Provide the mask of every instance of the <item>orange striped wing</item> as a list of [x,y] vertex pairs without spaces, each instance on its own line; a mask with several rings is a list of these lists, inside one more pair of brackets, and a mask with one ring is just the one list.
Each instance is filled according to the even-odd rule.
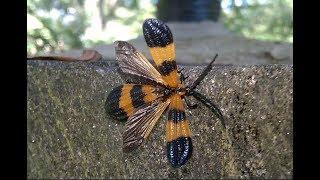
[[168,114],[168,119],[166,127],[167,154],[167,158],[173,167],[180,167],[186,163],[190,158],[192,153],[193,145],[192,147],[191,132],[189,126],[188,120],[186,118],[184,106],[180,95],[177,94],[170,97],[170,102]]
[[106,101],[106,108],[108,113],[114,118],[119,120],[126,121],[125,130],[123,134],[123,147],[124,151],[131,151],[135,149],[141,145],[144,140],[148,137],[154,126],[170,103],[170,99],[163,99],[163,95],[162,92],[161,87],[155,87],[151,85],[129,84],[124,84],[113,89],[110,93]]
[[162,95],[156,87],[150,85],[128,84],[124,84],[113,89],[109,94],[107,98],[105,106],[108,113],[110,115],[114,118],[120,120],[126,120],[131,116],[133,115],[135,111],[136,111],[143,106],[147,105],[151,105],[151,103],[162,96]]
[[162,76],[162,79],[167,82],[168,86],[173,88],[177,88],[181,84],[180,80],[178,76],[176,61],[175,45],[173,41],[173,37],[171,32],[168,26],[161,21],[157,19],[146,19],[143,25],[143,31],[145,40],[148,46],[154,61],[158,70]]

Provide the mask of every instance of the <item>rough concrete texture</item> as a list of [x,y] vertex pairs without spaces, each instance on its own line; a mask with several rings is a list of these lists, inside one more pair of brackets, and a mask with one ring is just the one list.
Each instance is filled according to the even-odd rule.
[[[265,64],[292,64],[293,60],[293,48],[292,43],[274,42],[269,42],[250,39],[235,35],[227,30],[221,23],[216,23],[208,21],[197,23],[168,23],[168,25],[172,31],[176,45],[177,56],[177,61],[186,64],[202,64],[209,61],[218,52],[222,64],[246,65]],[[115,58],[114,48],[112,44],[108,45],[100,45],[90,48],[96,50],[102,54],[105,60],[114,60]],[[131,43],[149,59],[151,58],[148,48],[142,35],[142,28],[141,30],[141,36],[134,40],[128,41]],[[66,55],[73,55],[80,56],[82,49],[80,50],[74,50],[63,53]]]
[[[190,123],[194,148],[193,155],[186,165],[178,169],[173,169],[167,161],[165,145],[165,129],[166,113],[159,121],[146,142],[138,150],[127,154],[122,152],[122,140],[121,135],[124,130],[124,123],[117,122],[106,115],[104,106],[106,98],[111,89],[123,83],[118,74],[115,67],[108,67],[107,62],[85,63],[67,63],[40,61],[28,61],[27,68],[28,77],[27,95],[28,147],[27,168],[28,178],[155,178],[278,178],[292,178],[293,162],[293,132],[292,125],[293,108],[292,65],[262,65],[242,66],[216,65],[197,89],[217,103],[226,118],[227,131],[223,130],[221,124],[211,111],[200,104],[198,109],[186,111]],[[190,75],[190,82],[195,79],[203,67],[189,67],[185,67],[185,74]],[[217,63],[223,60],[218,58]]]

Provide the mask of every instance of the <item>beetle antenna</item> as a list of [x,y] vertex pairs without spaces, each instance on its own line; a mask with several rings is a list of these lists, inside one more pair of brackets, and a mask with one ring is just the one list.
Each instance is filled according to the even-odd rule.
[[226,129],[224,117],[223,117],[222,113],[216,104],[214,103],[205,96],[198,92],[194,90],[189,94],[192,96],[196,99],[202,103],[207,107],[218,117],[221,122],[223,127]]
[[190,92],[194,90],[200,83],[205,77],[212,69],[213,65],[213,63],[216,59],[218,55],[219,54],[216,54],[212,61],[209,64],[202,72],[200,76],[195,80],[188,90]]

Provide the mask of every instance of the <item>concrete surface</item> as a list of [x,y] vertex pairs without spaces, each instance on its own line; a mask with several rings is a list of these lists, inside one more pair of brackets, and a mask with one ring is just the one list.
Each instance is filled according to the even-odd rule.
[[[27,91],[27,141],[28,145],[27,168],[28,178],[127,178],[238,178],[292,178],[293,162],[293,131],[292,127],[293,109],[292,65],[244,65],[240,66],[224,65],[216,65],[197,89],[215,101],[222,111],[226,119],[227,131],[223,130],[220,123],[212,113],[202,105],[197,109],[186,112],[190,123],[194,148],[193,155],[187,164],[179,169],[173,169],[167,161],[165,150],[165,128],[166,114],[161,118],[147,141],[137,150],[128,154],[122,153],[122,142],[121,135],[124,130],[124,124],[108,118],[105,112],[104,104],[107,96],[111,89],[123,83],[118,74],[115,67],[108,66],[106,61],[91,63],[80,62],[74,63],[51,62],[45,61],[27,61],[27,76],[28,80]],[[203,67],[187,66],[185,72],[191,81],[195,79]],[[226,57],[220,55],[216,64],[222,63]],[[221,42],[215,42],[217,48]]]
[[[234,34],[230,32],[219,22],[204,21],[197,23],[168,23],[168,25],[172,31],[175,44],[176,42],[177,61],[184,64],[201,65],[208,62],[218,53],[220,58],[220,64],[246,65],[267,64],[293,64],[293,48],[292,43],[276,42],[269,42],[256,40],[234,35]],[[113,61],[115,58],[114,48],[112,44],[107,45],[99,45],[89,48],[96,50],[103,55],[104,60],[108,61]],[[149,59],[152,59],[148,48],[142,35],[142,28],[141,30],[141,35],[136,39],[129,41],[131,43]],[[77,50],[73,50],[63,53],[65,55],[72,55],[77,57],[81,55],[82,49]]]

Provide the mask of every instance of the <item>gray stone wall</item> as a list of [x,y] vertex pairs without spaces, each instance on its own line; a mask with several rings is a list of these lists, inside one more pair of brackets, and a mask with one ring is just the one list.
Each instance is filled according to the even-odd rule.
[[[131,153],[122,153],[122,133],[124,129],[124,124],[108,117],[104,106],[107,95],[115,87],[123,83],[114,64],[115,53],[113,45],[107,45],[92,47],[103,55],[103,60],[98,62],[75,62],[71,63],[43,61],[28,61],[27,66],[27,141],[28,145],[27,154],[27,168],[28,178],[55,178],[126,178],[226,178],[230,179],[247,178],[292,178],[293,162],[293,104],[292,44],[257,41],[233,35],[218,23],[206,22],[189,24],[179,23],[168,24],[173,32],[177,50],[177,62],[185,67],[185,74],[190,76],[187,83],[193,82],[205,66],[198,66],[208,61],[217,53],[220,54],[213,69],[197,89],[218,105],[226,119],[226,130],[222,128],[221,123],[210,110],[200,104],[198,109],[186,111],[189,120],[194,148],[193,155],[186,165],[178,169],[172,168],[166,159],[165,122],[168,115],[164,114],[155,127],[147,141],[138,149]],[[140,50],[150,59],[150,55],[142,37],[130,42]],[[83,50],[72,50],[62,55],[79,56]]]
[[[106,62],[86,63],[70,63],[29,61],[27,65],[28,73],[27,111],[28,129],[28,178],[35,178],[247,178],[251,177],[260,178],[292,178],[292,65],[284,65],[227,66],[223,65],[215,66],[201,85],[198,90],[216,102],[221,109],[226,119],[227,130],[223,130],[219,121],[213,113],[200,104],[199,108],[194,110],[187,110],[194,146],[193,156],[185,166],[179,169],[173,169],[167,161],[165,150],[165,128],[166,114],[161,118],[148,139],[139,149],[131,153],[123,153],[121,135],[124,130],[124,124],[111,119],[105,114],[104,105],[108,93],[115,87],[123,83],[116,71],[115,67],[108,66]],[[186,67],[185,73],[190,75],[190,81],[194,80],[203,67]]]

